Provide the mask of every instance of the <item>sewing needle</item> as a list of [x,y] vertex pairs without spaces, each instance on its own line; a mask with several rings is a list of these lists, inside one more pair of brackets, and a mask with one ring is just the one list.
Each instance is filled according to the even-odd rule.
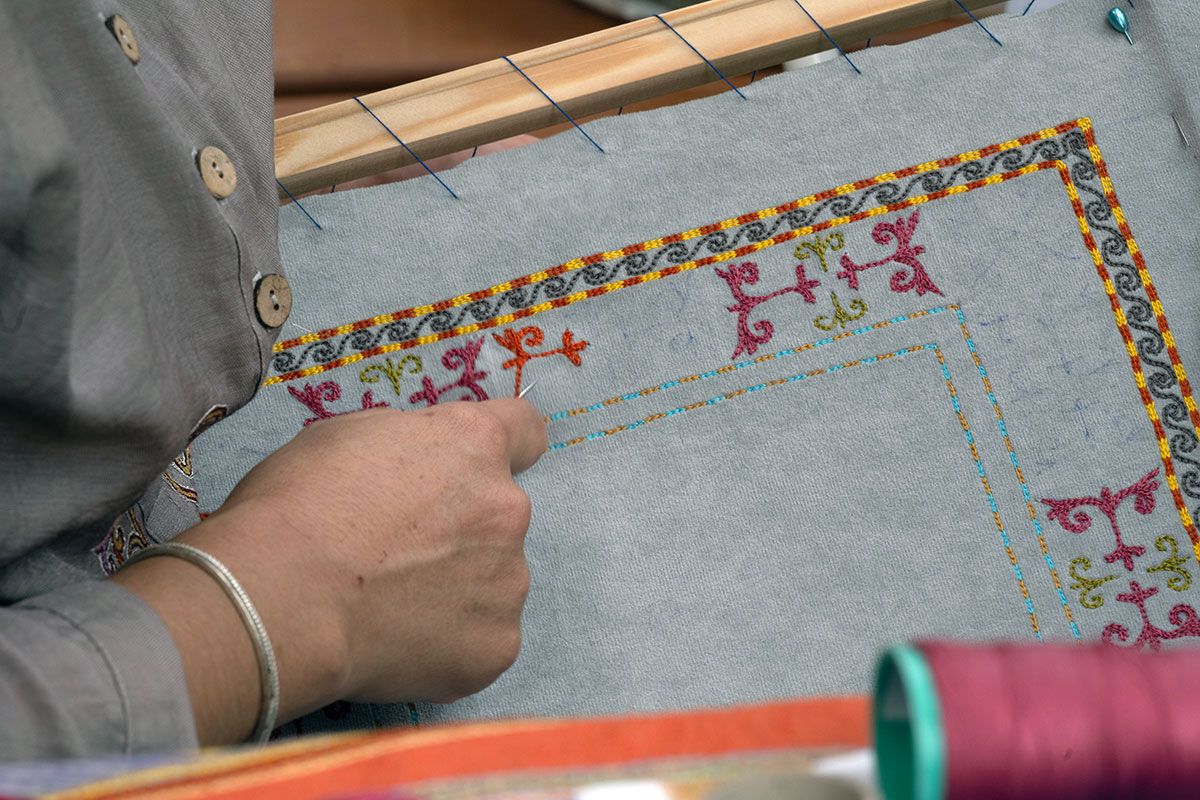
[[538,379],[536,379],[523,388],[518,394],[518,399],[523,398],[525,394],[529,392],[538,383]]
[[1185,147],[1190,148],[1191,144],[1185,131],[1179,120],[1178,116],[1174,113],[1172,113],[1172,118],[1183,140]]

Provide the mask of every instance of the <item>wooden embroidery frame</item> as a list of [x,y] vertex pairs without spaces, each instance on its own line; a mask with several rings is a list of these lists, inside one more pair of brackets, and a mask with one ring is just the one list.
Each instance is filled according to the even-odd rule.
[[[650,17],[510,56],[514,62],[575,120],[720,79],[718,75],[665,25]],[[561,113],[501,57],[494,60],[362,96],[360,100],[419,156],[426,160],[564,122]],[[277,178],[294,196],[415,163],[415,159],[353,98],[275,120],[275,161]],[[793,0],[711,0],[663,15],[680,34],[727,76],[741,75],[832,48],[828,39]],[[837,43],[851,43],[948,18],[963,11],[956,0],[804,0],[806,8]],[[995,4],[996,0],[961,0],[972,11]]]

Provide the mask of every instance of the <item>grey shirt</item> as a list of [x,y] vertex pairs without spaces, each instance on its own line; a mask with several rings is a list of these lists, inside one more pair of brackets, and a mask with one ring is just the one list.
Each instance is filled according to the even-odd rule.
[[[194,725],[179,655],[160,619],[138,597],[103,579],[139,548],[173,536],[198,521],[185,447],[197,430],[246,403],[260,382],[275,334],[257,319],[253,298],[258,277],[280,271],[276,237],[277,209],[272,157],[272,9],[270,0],[0,0],[0,605],[0,761],[195,746]],[[209,191],[197,166],[198,152],[209,145],[222,149],[236,168],[236,189],[222,200]],[[123,42],[112,31],[114,13],[126,21],[131,33]]]

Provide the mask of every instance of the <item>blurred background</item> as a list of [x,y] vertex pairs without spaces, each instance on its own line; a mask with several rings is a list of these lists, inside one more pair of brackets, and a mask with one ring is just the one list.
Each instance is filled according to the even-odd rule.
[[[275,0],[275,114],[277,118],[579,36],[653,14],[695,4],[697,0],[337,0]],[[850,53],[867,47],[896,44],[972,22],[965,13],[957,13],[940,22],[859,42],[838,42]],[[564,123],[469,151],[429,160],[430,169],[441,171],[474,156],[522,145],[570,128]],[[634,112],[681,102],[729,90],[724,82],[717,80],[709,84],[622,107],[622,112]],[[414,165],[334,187],[340,190],[396,181],[425,174],[422,167]],[[977,13],[982,18],[999,12],[1022,13],[1030,0],[1004,0]],[[781,70],[784,65],[730,78],[738,87]],[[834,50],[788,63],[787,68],[798,68],[837,56]],[[1034,10],[1054,5],[1064,0],[1034,0]],[[819,17],[820,0],[811,0],[806,6]],[[582,122],[618,113],[614,110],[578,120]]]
[[[337,0],[275,0],[275,31],[276,117],[281,116],[434,75],[609,27],[631,19],[691,4],[688,0]],[[894,43],[970,22],[964,13],[939,24],[874,40],[872,45]],[[640,104],[638,108],[672,103],[717,91],[716,86]],[[983,12],[1022,11],[1029,0],[1009,0]],[[1062,0],[1036,0],[1035,9],[1050,6]],[[840,43],[845,49],[861,49],[866,42]]]

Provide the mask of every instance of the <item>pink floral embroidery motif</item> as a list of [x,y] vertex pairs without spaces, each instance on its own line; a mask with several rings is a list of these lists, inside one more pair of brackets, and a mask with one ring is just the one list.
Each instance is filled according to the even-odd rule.
[[940,291],[932,281],[918,258],[926,249],[922,246],[911,246],[911,240],[919,221],[920,210],[916,209],[907,220],[900,218],[893,222],[881,222],[874,228],[872,236],[877,243],[884,245],[894,239],[896,243],[896,250],[892,255],[881,260],[858,265],[846,255],[842,255],[840,261],[842,269],[835,277],[845,278],[850,288],[858,290],[858,272],[891,263],[898,263],[911,270],[911,277],[902,267],[891,276],[890,287],[895,292],[907,292],[914,289],[919,297],[929,290],[940,295]]
[[[1123,593],[1116,596],[1117,601],[1134,604],[1138,607],[1143,623],[1142,630],[1130,649],[1140,649],[1147,644],[1152,651],[1159,651],[1162,640],[1171,640],[1184,637],[1200,637],[1200,616],[1192,606],[1182,603],[1175,605],[1169,613],[1168,620],[1175,627],[1170,630],[1164,630],[1150,622],[1145,606],[1145,601],[1158,592],[1157,588],[1144,589],[1135,581],[1130,581],[1130,593]],[[1128,639],[1129,633],[1126,628],[1118,623],[1109,623],[1102,632],[1102,642],[1115,646],[1114,638],[1122,642]]]
[[438,404],[443,394],[455,389],[464,389],[467,393],[452,399],[468,401],[472,400],[481,401],[489,399],[489,395],[478,382],[486,378],[489,373],[475,370],[475,363],[485,338],[481,337],[461,347],[450,348],[441,358],[442,365],[450,371],[462,368],[462,374],[454,381],[444,386],[435,388],[433,381],[427,376],[422,378],[423,389],[410,397],[410,403],[417,404],[423,400],[429,408]]
[[[289,393],[316,415],[304,421],[304,427],[323,419],[331,418],[348,412],[331,412],[325,406],[325,402],[335,402],[341,398],[341,388],[335,381],[326,381],[314,387],[310,384],[305,384],[303,390],[298,390],[292,387],[288,387]],[[362,410],[388,407],[387,403],[373,401],[372,391],[365,391],[362,397]]]
[[505,371],[516,367],[513,397],[518,397],[520,393],[524,366],[530,360],[560,354],[566,357],[576,367],[583,365],[579,354],[589,345],[587,341],[574,342],[574,333],[568,329],[562,335],[563,347],[536,353],[528,353],[524,346],[536,347],[542,344],[544,337],[543,331],[539,327],[531,326],[517,331],[506,329],[500,335],[492,334],[496,343],[513,353],[514,357],[504,362],[502,366]]
[[1160,485],[1156,478],[1160,468],[1156,468],[1141,478],[1134,484],[1114,494],[1108,487],[1103,487],[1099,497],[1087,497],[1067,499],[1041,499],[1042,503],[1050,507],[1048,519],[1057,520],[1066,531],[1081,533],[1089,528],[1092,520],[1083,510],[1075,511],[1081,506],[1089,505],[1097,507],[1109,521],[1116,541],[1116,548],[1104,558],[1107,563],[1123,562],[1126,569],[1132,571],[1134,567],[1134,557],[1144,555],[1144,547],[1127,545],[1123,542],[1116,518],[1117,507],[1129,497],[1134,497],[1134,508],[1139,514],[1148,515],[1155,509],[1154,492]]
[[[744,352],[752,356],[760,344],[764,344],[772,338],[774,330],[771,321],[763,319],[750,326],[747,321],[749,314],[759,305],[787,293],[798,293],[807,303],[815,304],[816,300],[812,290],[820,281],[806,279],[803,263],[795,266],[796,284],[762,296],[748,295],[742,289],[743,284],[752,285],[758,282],[759,276],[758,265],[750,261],[743,264],[731,266],[727,272],[717,268],[716,273],[728,284],[736,303],[727,309],[738,314],[738,341],[732,359]],[[751,332],[751,327],[759,333]]]

